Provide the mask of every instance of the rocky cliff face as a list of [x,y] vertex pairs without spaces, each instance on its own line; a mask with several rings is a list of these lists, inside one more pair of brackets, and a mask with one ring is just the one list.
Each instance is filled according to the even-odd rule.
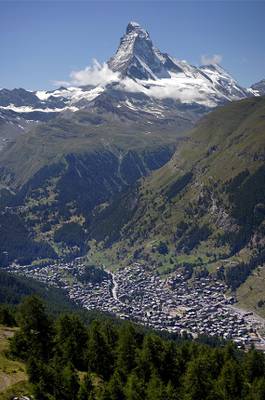
[[127,27],[125,35],[121,39],[119,47],[115,55],[110,60],[108,64],[111,70],[121,73],[122,76],[134,79],[149,79],[154,80],[158,78],[171,78],[166,67],[165,68],[166,57],[156,49],[154,47],[148,32],[141,27],[137,22],[130,22]]

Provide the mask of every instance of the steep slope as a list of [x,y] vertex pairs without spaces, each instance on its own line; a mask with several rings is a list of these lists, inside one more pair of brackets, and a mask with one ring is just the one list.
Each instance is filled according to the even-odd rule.
[[[56,118],[51,122],[44,124],[40,124],[34,129],[26,135],[21,136],[16,142],[9,146],[1,157],[0,161],[2,168],[1,179],[15,188],[20,188],[40,170],[45,166],[58,163],[63,156],[76,153],[81,154],[89,153],[100,156],[100,152],[114,154],[116,158],[122,160],[124,155],[130,151],[142,152],[155,151],[160,149],[164,146],[170,148],[175,146],[178,139],[181,135],[176,134],[177,128],[175,123],[169,123],[167,129],[163,131],[163,125],[152,126],[144,119],[135,120],[132,124],[118,120],[107,114],[96,115],[92,113],[80,111],[74,114],[67,114]],[[159,168],[159,164],[153,168]],[[165,161],[161,160],[162,165]]]
[[[159,124],[151,128],[148,122],[136,120],[133,124],[116,120],[106,114],[100,117],[92,113],[80,111],[71,115],[67,114],[45,124],[39,124],[34,130],[18,138],[0,157],[0,168],[1,174],[0,207],[5,221],[12,219],[15,230],[8,232],[8,223],[1,224],[1,233],[13,239],[2,245],[1,260],[4,252],[8,252],[8,262],[21,255],[20,247],[17,248],[18,234],[21,242],[27,237],[35,240],[52,242],[55,252],[61,254],[60,247],[65,248],[65,244],[54,244],[55,231],[68,221],[79,225],[86,233],[97,207],[105,207],[113,196],[134,184],[138,179],[163,165],[169,160],[181,138],[176,135],[176,126],[169,124],[165,132]],[[49,247],[39,249],[37,243],[30,240],[28,254],[38,257],[42,255],[55,256]],[[85,252],[87,248],[83,238],[77,238],[72,245],[72,256]]]
[[[118,200],[112,207],[118,215],[126,215],[132,203],[137,205],[132,217],[131,214],[117,226],[117,222],[112,220],[112,214],[104,210],[102,218],[98,218],[96,230],[99,240],[101,226],[113,225],[120,234],[120,241],[107,250],[109,256],[120,259],[120,263],[127,263],[130,258],[142,259],[161,268],[171,270],[184,263],[196,266],[204,266],[211,270],[216,270],[220,267],[226,267],[227,279],[232,287],[237,287],[256,266],[264,262],[265,191],[265,97],[239,101],[218,109],[200,121],[183,144],[178,149],[171,160],[165,166],[142,181],[141,185],[123,196],[126,200]],[[232,273],[233,264],[235,268]]]
[[[150,128],[148,122],[135,120],[133,125],[103,115],[100,121],[94,113],[78,112],[71,116],[59,117],[23,136],[4,153],[0,160],[2,184],[1,205],[5,215],[15,213],[25,225],[25,232],[30,232],[34,240],[48,242],[59,255],[77,255],[88,251],[87,240],[105,241],[107,246],[120,239],[108,253],[114,260],[126,258],[126,248],[131,255],[136,251],[137,257],[148,257],[157,264],[166,265],[172,255],[176,261],[191,260],[195,265],[204,262],[213,263],[213,268],[219,265],[215,260],[240,256],[238,260],[250,260],[251,246],[256,250],[263,242],[264,194],[261,189],[264,176],[264,98],[252,98],[220,108],[207,116],[185,137],[176,137],[174,124],[165,130],[158,126]],[[56,244],[57,230],[62,228],[67,237],[83,229],[82,235],[68,244],[67,239]],[[136,181],[164,165],[170,158],[177,146],[177,151],[167,165],[147,179],[140,187]],[[160,241],[167,241],[168,254],[165,258],[158,250]],[[50,248],[45,249],[46,254],[53,254]],[[33,253],[38,250],[34,243]]]

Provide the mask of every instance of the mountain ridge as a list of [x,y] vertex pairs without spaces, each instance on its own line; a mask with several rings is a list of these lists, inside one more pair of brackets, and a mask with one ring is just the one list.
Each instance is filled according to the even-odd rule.
[[[0,117],[3,128],[0,149],[18,136],[27,132],[39,122],[52,120],[60,115],[71,114],[81,110],[88,110],[98,115],[107,112],[115,117],[130,121],[141,117],[144,110],[144,117],[154,124],[156,119],[160,124],[166,118],[172,118],[181,124],[183,116],[190,122],[189,128],[201,117],[215,107],[226,102],[261,94],[257,88],[246,89],[240,86],[233,77],[219,65],[212,65],[196,67],[162,52],[155,47],[148,32],[135,22],[130,22],[115,54],[103,68],[108,68],[111,76],[110,80],[104,83],[95,83],[90,79],[89,84],[65,87],[49,91],[40,90],[34,91],[28,91],[24,89],[0,89]],[[93,68],[100,72],[103,67],[96,64]]]
[[[224,265],[228,267],[241,262],[251,266],[251,260],[257,256],[264,243],[264,195],[263,188],[265,172],[264,168],[265,154],[264,120],[265,98],[261,97],[233,102],[205,116],[186,137],[169,162],[141,182],[135,190],[127,194],[127,204],[132,197],[137,204],[135,212],[126,222],[116,227],[120,238],[109,244],[109,255],[119,259],[120,264],[128,264],[134,257],[150,264],[174,270],[185,261],[197,267],[201,265],[213,270]],[[160,241],[164,243],[167,250],[164,255],[160,255],[156,249]],[[105,222],[103,212],[102,219],[97,221],[97,233],[105,223],[111,225],[107,218]],[[116,214],[122,211],[116,201]],[[251,269],[246,266],[245,270],[250,275]],[[109,216],[106,209],[105,215]],[[171,257],[175,262],[170,262]]]

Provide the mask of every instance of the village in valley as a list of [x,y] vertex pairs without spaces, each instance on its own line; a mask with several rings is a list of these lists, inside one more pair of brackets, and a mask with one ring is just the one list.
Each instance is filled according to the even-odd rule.
[[204,335],[233,341],[240,347],[249,347],[253,345],[265,351],[265,340],[262,335],[265,326],[264,321],[256,316],[251,312],[245,312],[235,307],[236,298],[226,295],[228,288],[225,283],[212,276],[196,276],[191,279],[183,272],[177,272],[164,279],[148,266],[136,262],[129,266],[113,272],[97,268],[95,277],[80,258],[68,263],[63,262],[41,267],[11,265],[6,269],[10,272],[23,275],[62,289],[75,302],[88,310],[97,310],[113,314],[123,319],[131,320],[157,330],[166,330],[172,333],[182,334],[186,332],[194,337]]

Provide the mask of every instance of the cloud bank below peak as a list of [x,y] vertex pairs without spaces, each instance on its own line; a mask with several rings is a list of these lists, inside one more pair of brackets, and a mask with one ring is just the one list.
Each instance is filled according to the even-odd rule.
[[92,65],[86,67],[85,69],[77,71],[72,71],[70,74],[71,83],[78,86],[89,85],[105,85],[114,81],[119,80],[119,73],[112,71],[105,62],[103,64],[99,63],[96,59],[93,59]]
[[[234,94],[233,95],[235,99],[242,94],[242,90],[237,88],[236,81],[221,68],[211,73],[211,77],[212,81],[205,77],[205,70],[201,73],[200,67],[194,67],[183,61],[178,62],[183,71],[178,72],[169,70],[169,77],[164,78],[146,79],[134,79],[129,76],[123,76],[120,72],[112,70],[106,62],[100,63],[94,58],[92,64],[80,70],[72,71],[69,76],[69,82],[59,82],[64,86],[68,87],[72,86],[76,87],[89,86],[101,88],[103,91],[110,85],[109,89],[114,89],[129,93],[139,93],[157,99],[171,99],[186,103],[196,103],[204,105],[208,107],[214,107],[220,99],[226,98],[226,95],[221,91],[216,89],[215,83],[219,83],[219,76],[222,81],[222,84],[233,88]],[[204,55],[200,58],[203,64],[220,64],[222,57],[219,53],[210,57]]]

